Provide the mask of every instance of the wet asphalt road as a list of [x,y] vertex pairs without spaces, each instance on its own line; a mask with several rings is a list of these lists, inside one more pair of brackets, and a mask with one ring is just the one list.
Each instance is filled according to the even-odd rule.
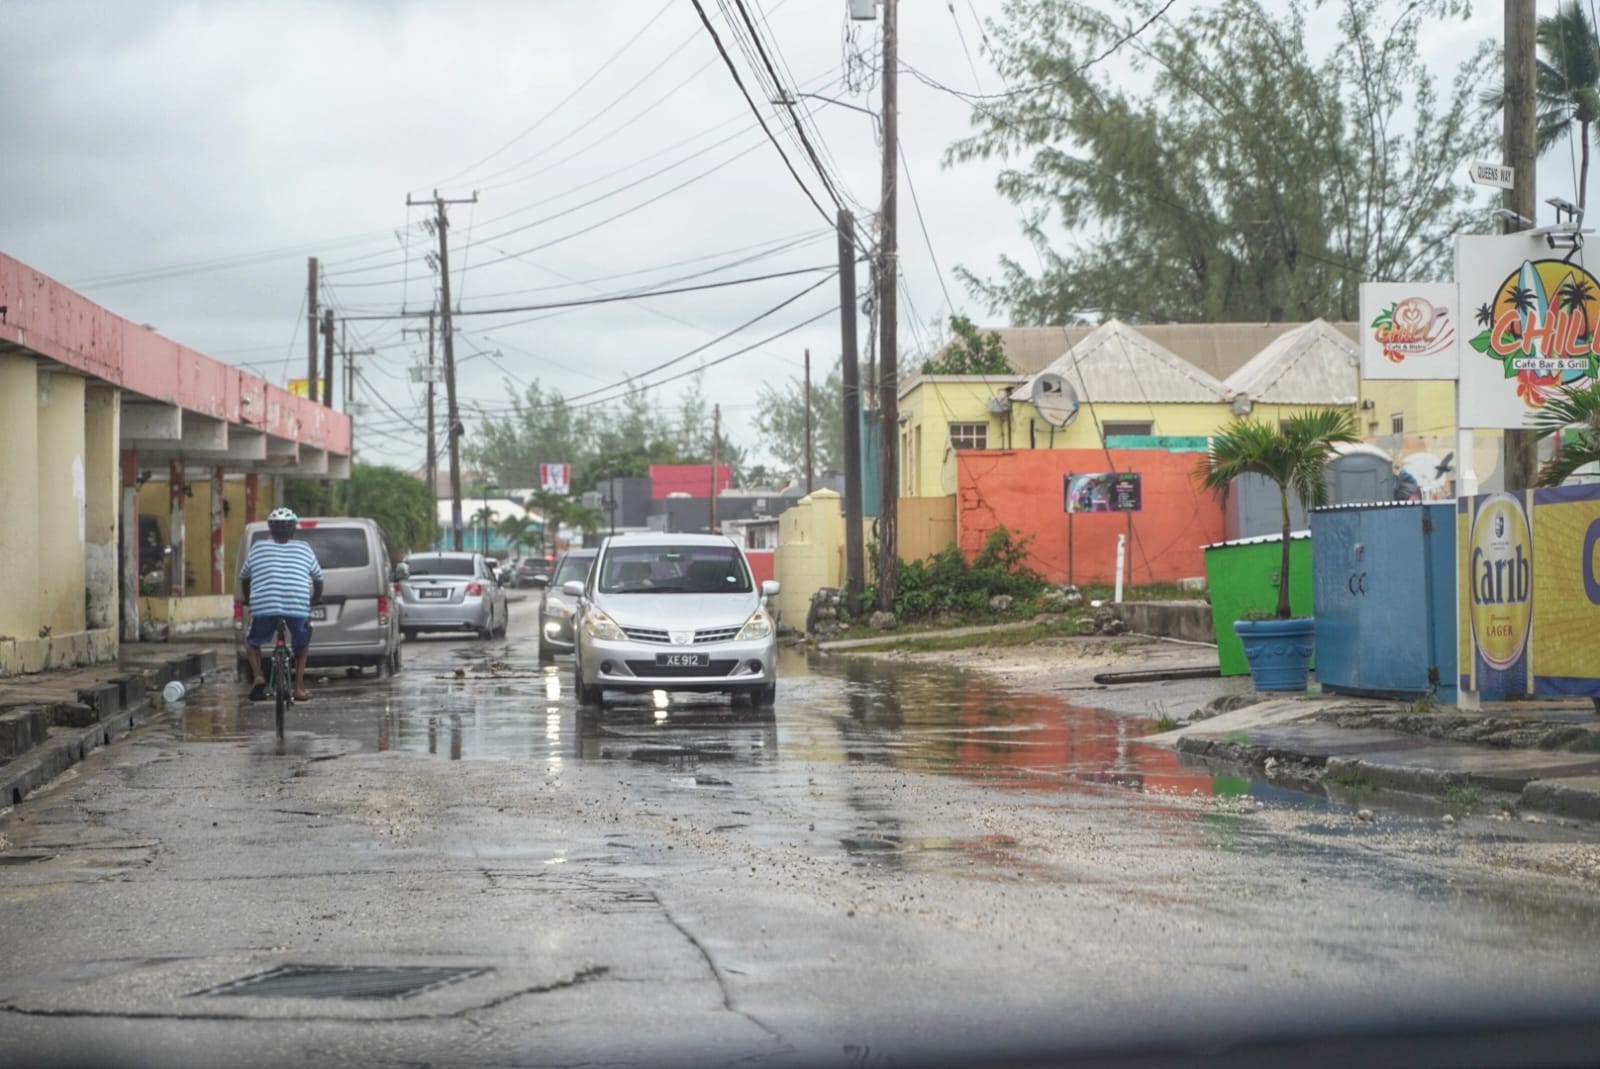
[[[1148,720],[997,691],[984,679],[858,660],[785,655],[776,710],[733,709],[725,698],[628,702],[599,715],[575,710],[569,658],[539,669],[532,599],[514,605],[509,640],[429,638],[407,645],[408,671],[394,680],[332,678],[293,712],[283,753],[271,736],[271,709],[214,680],[155,722],[0,817],[0,1064],[29,1064],[50,1052],[94,1052],[116,1064],[653,1064],[668,1060],[915,1064],[919,1055],[1231,1022],[1262,1030],[1292,1018],[1391,1018],[1544,995],[1595,1003],[1600,991],[1600,842],[1593,829],[1514,823],[1479,814],[1448,825],[1433,806],[1302,795],[1192,765],[1141,742]],[[373,997],[358,984],[418,986],[408,997]],[[289,990],[239,985],[269,972]]]

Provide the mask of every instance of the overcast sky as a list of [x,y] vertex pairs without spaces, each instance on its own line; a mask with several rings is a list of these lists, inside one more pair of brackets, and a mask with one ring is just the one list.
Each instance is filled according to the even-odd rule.
[[[466,310],[528,305],[642,288],[721,267],[682,284],[833,265],[835,238],[765,139],[689,0],[477,0],[473,2],[103,2],[0,0],[0,250],[186,345],[279,382],[306,373],[306,256],[320,257],[331,302],[342,317],[427,309],[435,283],[426,208],[407,208],[407,195],[479,199],[450,209],[453,301]],[[753,421],[759,385],[798,378],[807,346],[819,378],[839,355],[838,284],[823,271],[711,291],[557,312],[462,317],[457,348],[463,409],[504,408],[506,379],[610,404],[629,375],[650,383],[712,361],[818,316],[815,322],[707,369],[702,386],[735,441],[761,456]],[[970,129],[966,104],[902,76],[900,126],[908,183],[901,186],[901,346],[918,352],[952,308],[992,322],[952,277],[958,263],[988,275],[1002,253],[1032,264],[1013,206],[993,191],[996,164],[940,165],[943,149]],[[878,46],[877,23],[849,23],[846,0],[746,0],[776,48],[785,85],[877,111],[880,92],[868,66]],[[401,330],[426,321],[384,318],[350,321],[350,346],[377,350],[359,358],[358,456],[372,463],[420,464],[423,389],[408,380],[425,343]],[[980,17],[999,17],[1000,0],[904,0],[900,59],[939,82],[969,91],[1001,88],[984,54]],[[873,116],[807,97],[824,161],[865,228],[879,199],[880,163]],[[1441,59],[1500,29],[1501,4],[1492,2],[1430,43]],[[777,123],[713,0],[702,1],[769,123]],[[776,313],[668,369],[651,371],[820,283]],[[779,137],[822,207],[832,207],[800,148]],[[682,378],[652,391],[653,404],[675,414]]]

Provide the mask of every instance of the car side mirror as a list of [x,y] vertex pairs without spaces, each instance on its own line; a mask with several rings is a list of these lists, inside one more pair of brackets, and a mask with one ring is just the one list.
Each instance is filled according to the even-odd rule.
[[408,565],[404,563],[394,565],[392,571],[393,581],[400,582],[409,579],[410,575],[410,570]]
[[537,573],[530,576],[530,581],[534,587],[543,588],[549,586],[550,578],[547,574]]
[[780,594],[780,585],[778,581],[769,579],[762,582],[761,587],[761,593],[763,597],[771,597]]
[[562,587],[562,592],[575,598],[582,598],[584,591],[584,585],[581,581],[567,581]]

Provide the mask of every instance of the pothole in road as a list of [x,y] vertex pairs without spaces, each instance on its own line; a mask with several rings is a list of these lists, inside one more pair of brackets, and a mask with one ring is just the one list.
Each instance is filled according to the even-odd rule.
[[52,858],[56,855],[44,853],[18,854],[4,853],[0,855],[0,865],[18,865],[42,862]]
[[221,997],[241,996],[271,998],[339,999],[397,999],[413,997],[491,972],[486,967],[286,965],[201,991],[192,993],[192,997]]

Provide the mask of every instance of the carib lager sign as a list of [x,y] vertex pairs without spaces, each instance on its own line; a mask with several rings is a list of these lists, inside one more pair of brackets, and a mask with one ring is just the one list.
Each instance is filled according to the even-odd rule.
[[1600,696],[1600,644],[1591,639],[1600,623],[1600,485],[1481,495],[1457,501],[1457,532],[1461,688],[1478,690],[1488,696],[1541,694]]

